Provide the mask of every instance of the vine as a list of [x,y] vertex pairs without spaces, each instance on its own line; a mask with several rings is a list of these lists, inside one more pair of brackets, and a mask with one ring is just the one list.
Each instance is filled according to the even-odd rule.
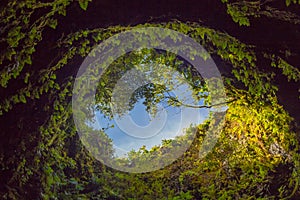
[[[282,11],[267,5],[269,4],[273,2],[274,2],[274,0],[270,0],[246,1],[236,1],[220,0],[227,5],[227,13],[231,16],[233,21],[241,26],[250,26],[250,19],[251,17],[258,18],[262,16],[265,16],[269,18],[273,18],[290,23],[295,24],[299,24],[300,22],[300,16],[295,13],[294,13],[287,11]],[[291,3],[298,4],[296,3],[300,4],[300,1],[294,0],[285,0],[286,6],[290,6]]]
[[[1,10],[0,16],[7,16],[0,21],[2,38],[0,45],[8,47],[1,55],[0,64],[4,66],[1,72],[1,86],[6,87],[12,77],[23,81],[25,86],[0,101],[0,115],[4,115],[18,103],[28,103],[29,99],[38,99],[47,93],[48,102],[43,109],[50,114],[46,122],[39,128],[38,133],[28,137],[30,142],[20,142],[22,152],[5,161],[5,154],[0,154],[1,167],[6,168],[2,162],[9,164],[17,161],[14,172],[6,186],[8,192],[0,195],[5,199],[18,199],[27,194],[23,187],[28,184],[37,176],[41,187],[39,193],[43,199],[67,198],[72,199],[106,198],[135,199],[141,198],[148,199],[155,197],[159,199],[193,199],[200,195],[202,199],[225,198],[282,198],[291,197],[298,192],[299,176],[299,149],[295,134],[289,127],[292,120],[278,103],[275,94],[277,88],[272,81],[275,73],[268,74],[259,70],[254,46],[245,44],[225,33],[194,23],[185,23],[178,21],[157,24],[151,23],[135,26],[117,26],[79,31],[60,38],[56,47],[64,52],[59,59],[35,74],[37,78],[32,76],[31,72],[22,73],[23,67],[32,65],[31,59],[37,45],[42,39],[42,33],[48,25],[52,28],[57,27],[56,14],[65,15],[66,9],[72,1],[58,0],[52,2],[44,3],[34,1],[17,3],[9,0],[8,7]],[[226,127],[223,131],[220,141],[212,153],[204,160],[198,159],[197,154],[210,121],[197,126],[197,138],[190,149],[180,160],[155,174],[133,175],[116,172],[106,168],[81,147],[72,118],[71,100],[74,78],[70,77],[62,81],[56,79],[63,68],[68,66],[69,62],[77,56],[84,57],[99,43],[120,32],[134,28],[151,26],[168,28],[188,35],[201,44],[212,54],[218,55],[226,63],[232,65],[232,77],[226,77],[225,82],[228,95],[237,100],[229,102],[229,108],[226,118]],[[265,58],[271,60],[271,66],[281,69],[283,74],[290,81],[300,81],[300,71],[279,56],[266,54]],[[277,195],[266,192],[276,180],[272,180],[272,174],[280,165],[287,166],[290,173],[288,179],[279,183]],[[167,150],[172,144],[184,139],[177,138],[177,141],[164,141],[162,146],[153,148],[149,151],[142,147],[139,152],[131,152],[132,158],[137,159],[146,154],[150,156]],[[24,153],[36,139],[39,143],[33,148],[34,159]],[[41,9],[47,10],[46,14],[38,20],[34,21],[34,13]],[[82,9],[87,10],[89,0],[80,0],[79,5]],[[242,25],[249,25],[249,21],[245,18],[235,20]],[[241,10],[253,13],[252,9],[258,9],[258,4],[254,2],[250,10]],[[124,186],[124,182],[134,184]],[[192,131],[194,127],[186,131]]]

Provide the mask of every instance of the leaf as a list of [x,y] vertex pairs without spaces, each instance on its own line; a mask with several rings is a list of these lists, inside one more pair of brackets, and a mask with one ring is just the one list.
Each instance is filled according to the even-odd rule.
[[57,20],[55,19],[50,19],[48,25],[50,27],[53,29],[56,29],[57,24]]
[[31,56],[27,56],[25,60],[23,61],[26,63],[30,65],[32,64]]
[[23,94],[19,96],[19,98],[21,102],[26,103],[26,99],[24,95]]
[[227,45],[227,41],[224,41],[222,44],[222,48],[225,49],[226,49]]
[[36,89],[35,91],[34,89],[33,94],[36,99],[39,99],[40,98],[39,93]]
[[289,6],[291,4],[291,0],[286,0],[286,6]]
[[28,81],[30,74],[28,73],[27,72],[24,79],[24,83],[28,84],[26,83],[28,83]]
[[79,4],[82,9],[86,11],[88,6],[89,0],[79,0]]
[[50,78],[54,80],[56,79],[56,74],[51,74]]
[[30,97],[30,92],[28,91],[26,91],[25,94],[27,97]]

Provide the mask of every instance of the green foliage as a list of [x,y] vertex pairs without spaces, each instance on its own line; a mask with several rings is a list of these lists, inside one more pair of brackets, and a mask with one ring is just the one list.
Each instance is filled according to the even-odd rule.
[[290,6],[291,3],[298,4],[300,4],[300,1],[298,0],[299,1],[295,0],[285,0],[286,6]]
[[[8,6],[1,10],[1,44],[9,47],[1,51],[0,63],[2,67],[0,83],[4,90],[13,77],[23,83],[17,91],[12,91],[0,101],[0,114],[4,115],[20,103],[30,106],[30,102],[37,101],[42,97],[47,99],[43,110],[48,116],[47,121],[34,133],[27,133],[9,144],[19,148],[8,155],[0,152],[1,170],[11,170],[12,174],[6,184],[7,191],[0,193],[2,199],[19,199],[27,197],[26,187],[37,188],[41,199],[184,199],[279,199],[292,197],[299,194],[299,175],[300,171],[299,145],[296,134],[290,127],[292,119],[278,103],[275,94],[277,88],[272,81],[274,74],[265,73],[256,66],[256,56],[255,47],[241,42],[228,34],[205,27],[196,23],[184,23],[177,21],[155,24],[143,24],[135,27],[146,27],[153,26],[169,28],[188,35],[204,46],[210,54],[218,55],[227,64],[232,65],[232,76],[225,78],[227,96],[233,99],[226,114],[225,128],[214,150],[203,159],[199,159],[199,151],[204,137],[207,133],[210,120],[187,130],[186,136],[163,141],[161,146],[156,146],[149,150],[143,147],[138,151],[130,153],[129,160],[121,159],[119,165],[127,165],[141,159],[141,168],[148,164],[149,159],[155,163],[157,157],[173,149],[184,141],[189,140],[192,144],[189,150],[181,157],[169,166],[154,172],[142,174],[130,174],[108,169],[91,155],[80,143],[72,117],[71,101],[73,78],[69,77],[60,82],[57,78],[61,71],[75,56],[86,56],[94,46],[117,33],[134,28],[130,27],[114,26],[89,30],[82,30],[63,37],[57,42],[56,50],[67,50],[54,61],[40,71],[33,72],[22,68],[32,65],[36,45],[42,40],[42,34],[48,25],[53,29],[58,25],[56,19],[57,15],[66,15],[66,8],[72,1],[59,0],[46,3],[31,1],[9,1]],[[175,69],[188,68],[181,73],[195,89],[195,96],[199,98],[208,97],[199,95],[207,90],[203,84],[195,85],[199,79],[195,78],[192,67],[181,63],[174,55],[166,53],[158,54],[149,50],[144,50],[154,60],[158,60],[167,65],[173,63]],[[124,63],[141,62],[143,57],[133,52],[113,63],[112,70],[103,76],[103,80],[99,84],[97,96],[99,101],[108,100],[114,83],[108,81],[111,74],[115,72],[115,78],[119,77],[123,69],[131,69],[121,64],[122,59],[129,59]],[[259,4],[246,2],[242,4],[228,4],[229,14],[241,25],[250,25],[248,17],[261,8]],[[266,57],[272,67],[278,67],[289,80],[299,81],[299,70],[280,57],[271,55]],[[91,133],[87,139],[93,141],[94,135],[99,134],[104,144],[111,144],[105,134],[86,130]],[[39,19],[33,21],[32,15],[45,8],[49,8]],[[86,11],[89,1],[79,0],[79,6]],[[113,155],[112,146],[107,146],[108,157]],[[156,87],[155,92],[157,100],[162,88]],[[189,137],[192,131],[196,131],[196,139]],[[284,167],[285,174],[275,173]],[[153,98],[150,94],[148,104],[152,102]],[[110,111],[103,106],[102,111]],[[132,104],[138,100],[133,98]],[[95,145],[103,143],[95,141]],[[239,89],[236,85],[243,85]],[[115,41],[117,45],[121,41]]]
[[83,10],[87,10],[88,4],[88,3],[92,1],[90,0],[78,0],[78,2],[80,6]]
[[[55,0],[57,1],[43,3],[34,1],[23,1],[9,0],[7,6],[3,6],[0,13],[1,18],[0,23],[1,29],[0,33],[1,37],[0,44],[6,47],[5,50],[1,50],[0,63],[3,67],[0,72],[0,83],[2,87],[7,87],[8,83],[12,77],[17,78],[20,74],[25,66],[32,64],[32,55],[35,51],[35,47],[42,39],[42,34],[48,25],[52,28],[56,28],[57,22],[55,18],[59,15],[65,15],[67,6],[71,3],[71,0]],[[43,14],[38,20],[32,20],[32,16],[44,9],[49,10]]]
[[279,58],[278,61],[277,67],[281,69],[282,69],[282,74],[288,78],[288,81],[294,80],[292,81],[298,82],[300,79],[300,73],[299,69],[298,69],[295,67],[289,64],[285,61],[283,59]]
[[[295,24],[299,24],[300,22],[300,16],[296,13],[291,12],[287,11],[283,11],[276,8],[271,4],[274,1],[260,1],[262,0],[254,1],[233,1],[221,0],[221,2],[226,4],[227,8],[227,12],[231,17],[234,22],[239,24],[241,26],[250,26],[250,19],[254,17],[254,18],[258,18],[262,16],[266,16],[269,18],[273,18],[281,20],[287,22]],[[297,4],[297,1],[298,0],[286,0],[285,2],[287,7],[288,6],[292,3]],[[300,4],[299,0],[298,4]]]
[[244,26],[249,26],[250,24],[250,23],[249,19],[248,19],[246,14],[243,12],[247,12],[248,8],[247,6],[242,7],[242,12],[238,6],[233,6],[229,4],[227,6],[227,11],[229,15],[231,15],[232,18],[234,22],[238,23],[241,26],[246,25]]

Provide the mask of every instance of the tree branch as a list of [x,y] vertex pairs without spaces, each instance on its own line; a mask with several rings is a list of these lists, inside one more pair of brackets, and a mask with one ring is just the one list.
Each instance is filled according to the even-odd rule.
[[186,104],[180,101],[175,97],[169,96],[164,97],[167,99],[169,99],[175,102],[180,104],[180,105],[192,108],[198,108],[196,109],[205,108],[211,108],[217,106],[219,106],[229,103],[236,101],[238,99],[233,99],[229,101],[219,103],[211,105],[198,105]]

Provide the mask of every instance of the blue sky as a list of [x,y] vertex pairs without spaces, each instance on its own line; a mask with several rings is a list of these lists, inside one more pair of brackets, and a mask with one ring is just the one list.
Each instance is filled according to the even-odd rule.
[[[192,124],[199,124],[207,118],[209,113],[209,109],[202,108],[198,109],[187,107],[176,107],[168,106],[167,102],[160,102],[160,108],[154,118],[152,119],[143,104],[144,99],[140,99],[135,105],[133,109],[119,119],[108,120],[100,111],[95,111],[95,121],[97,122],[92,125],[96,129],[106,128],[112,125],[115,127],[109,128],[104,132],[112,139],[116,156],[123,156],[131,150],[137,150],[144,145],[149,149],[156,145],[160,145],[163,139],[172,139],[179,135],[184,134],[184,129],[189,127]],[[196,102],[192,98],[192,92],[187,84],[181,84],[176,90],[171,92],[172,96],[176,94],[181,101],[187,104],[194,104],[203,105],[203,101]],[[119,128],[118,121],[124,121]]]

